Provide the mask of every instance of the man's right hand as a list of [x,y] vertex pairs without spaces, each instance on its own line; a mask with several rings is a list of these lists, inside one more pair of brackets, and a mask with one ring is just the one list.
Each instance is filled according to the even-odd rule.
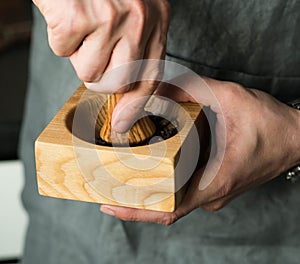
[[[129,76],[137,72],[129,68],[116,75],[112,86],[101,83],[101,78],[103,74],[117,67],[137,60],[148,59],[160,60],[164,58],[169,19],[169,6],[167,0],[87,0],[83,1],[73,0],[34,0],[35,5],[39,8],[47,23],[49,44],[56,55],[70,58],[78,76],[85,83],[87,87],[101,92],[112,93],[126,93],[116,108],[113,116],[112,127],[118,132],[125,132],[129,127],[131,121],[140,107],[140,102],[132,103],[134,99],[152,94],[156,88],[157,82],[151,81],[141,83],[128,91],[128,86],[121,87],[117,84],[125,83],[124,78],[134,79],[138,76]],[[153,79],[160,74],[159,69],[145,69],[151,73]],[[130,105],[126,110],[125,105]]]

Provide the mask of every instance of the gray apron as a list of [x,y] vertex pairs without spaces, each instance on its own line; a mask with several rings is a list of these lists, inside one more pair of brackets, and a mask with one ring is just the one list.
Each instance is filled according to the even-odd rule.
[[[262,186],[244,194],[220,211],[213,213],[200,210],[196,210],[170,227],[164,227],[152,224],[124,222],[102,214],[98,211],[99,205],[41,197],[37,192],[34,162],[34,141],[39,134],[73,92],[80,83],[75,74],[68,60],[55,57],[48,48],[45,24],[40,14],[35,10],[34,36],[32,41],[30,82],[22,133],[20,154],[25,164],[26,182],[23,194],[23,201],[30,217],[30,223],[26,239],[26,245],[23,263],[27,264],[140,263],[269,263],[300,263],[300,184],[291,184],[280,177]],[[186,65],[198,73],[219,79],[235,81],[249,87],[261,89],[284,101],[300,97],[300,14],[300,0],[250,0],[246,1],[236,0],[170,0],[172,8],[172,21],[170,27],[167,59]]]

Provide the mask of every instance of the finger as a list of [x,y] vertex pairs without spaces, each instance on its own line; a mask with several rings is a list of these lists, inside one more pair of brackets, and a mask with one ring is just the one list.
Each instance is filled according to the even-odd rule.
[[45,16],[47,11],[48,11],[48,9],[52,7],[53,6],[54,6],[59,2],[62,0],[54,0],[50,2],[47,0],[32,0],[32,1],[37,8],[39,9],[43,16]]
[[[104,91],[104,84],[112,92],[127,92],[129,88],[133,88],[122,97],[115,109],[112,118],[112,129],[119,133],[123,133],[129,130],[134,120],[137,120],[141,110],[149,97],[156,88],[160,79],[161,79],[164,66],[160,59],[164,58],[168,23],[162,22],[158,19],[159,23],[152,23],[153,17],[158,17],[157,13],[149,15],[147,12],[152,12],[156,10],[153,6],[147,10],[139,6],[139,15],[140,19],[129,20],[126,29],[131,28],[136,29],[133,31],[127,31],[118,44],[114,48],[114,52],[110,58],[110,62],[105,71],[105,75],[101,77],[100,83],[92,86],[88,83],[88,88],[95,88],[99,85],[101,91]],[[110,70],[125,64],[127,65],[118,68],[117,74],[114,69],[110,75],[113,77],[108,78],[106,73]],[[128,62],[143,59],[147,60],[127,64]],[[160,7],[166,11],[167,7]],[[163,21],[170,21],[166,17]],[[142,23],[135,23],[138,21],[145,21]],[[147,59],[155,59],[150,61]],[[152,5],[152,2],[147,3]]]
[[134,90],[130,90],[129,92],[125,93],[116,106],[113,112],[112,117],[112,129],[119,133],[123,133],[129,130],[136,121],[140,118],[140,114],[142,114],[145,105],[149,98],[149,94],[151,94],[153,89],[155,89],[154,85],[150,84],[144,81],[134,85]]
[[48,39],[49,45],[55,54],[59,56],[70,56],[79,46],[85,37],[87,35],[91,32],[92,28],[91,24],[87,22],[86,16],[86,10],[79,8],[75,5],[71,5],[64,1],[59,1],[55,0],[53,1],[35,1],[35,3],[40,10],[44,17],[46,21],[47,25]]
[[102,212],[109,215],[113,216],[122,220],[129,221],[148,222],[160,224],[165,225],[169,225],[174,223],[178,218],[176,214],[177,213],[170,213],[154,211],[150,210],[136,209],[124,207],[114,206],[105,205],[101,205],[100,210]]
[[132,1],[132,6],[134,6],[134,11],[130,10],[129,15],[124,16],[124,19],[119,19],[121,22],[116,24],[113,29],[113,34],[119,36],[118,40],[111,51],[111,55],[105,69],[103,71],[104,74],[96,81],[92,83],[86,83],[85,85],[92,90],[104,93],[123,93],[128,91],[131,85],[137,81],[141,63],[130,63],[144,58],[145,48],[150,36],[153,26],[152,24],[147,23],[147,16],[144,3],[142,2]]
[[130,129],[130,128],[134,122],[133,121],[138,119],[140,112],[150,97],[149,96],[154,92],[157,87],[163,76],[164,66],[164,61],[160,60],[165,56],[165,44],[166,39],[161,39],[163,38],[158,36],[162,33],[158,31],[152,34],[147,44],[146,49],[144,56],[145,60],[139,64],[138,80],[136,80],[141,82],[135,83],[134,88],[123,96],[114,110],[112,118],[112,127],[116,132],[123,133]]
[[[79,22],[73,23],[70,21],[64,21],[63,23],[59,23],[55,25],[48,24],[47,28],[49,45],[54,53],[58,56],[62,57],[66,57],[70,56],[79,48],[85,37],[87,35],[90,33],[88,26],[87,26],[82,19],[77,21]],[[82,21],[81,25],[80,23],[79,21]],[[72,23],[72,26],[68,25]]]
[[111,36],[108,32],[104,32],[105,28],[94,31],[92,34],[91,34],[86,37],[77,51],[73,53],[70,57],[70,59],[74,67],[79,78],[86,83],[87,87],[89,87],[88,82],[97,82],[100,78],[106,68],[111,56],[114,47],[120,38],[116,35]]
[[[202,78],[192,73],[191,74],[183,75],[171,80],[169,84],[161,83],[156,92],[157,95],[165,96],[176,101],[191,102],[197,102],[208,106],[216,112],[216,116],[209,111],[205,112],[210,128],[211,133],[210,156],[207,164],[199,179],[198,187],[200,191],[206,189],[221,172],[220,171],[223,162],[226,149],[226,137],[227,131],[224,117],[218,98],[214,95],[218,93],[218,86],[219,84],[208,78]],[[202,201],[206,201],[214,191],[212,188],[203,193]]]
[[[170,79],[159,84],[158,88],[155,92],[156,95],[164,96],[174,100],[178,102],[191,102],[198,103],[205,106],[209,107],[214,113],[219,114],[223,114],[220,104],[221,99],[223,98],[227,82],[218,81],[204,76],[200,76],[192,71],[185,73],[183,68],[172,65],[169,67],[175,67],[174,74]],[[181,74],[175,71],[176,70],[183,73]],[[167,65],[168,68],[168,62]]]
[[104,70],[106,72],[98,79],[100,80],[92,83],[85,83],[86,87],[92,90],[103,93],[124,93],[130,90],[131,84],[137,82],[138,75],[141,67],[142,62],[137,60],[143,59],[144,49],[144,44],[135,43],[127,36],[120,39],[113,48],[113,50],[108,64]]
[[220,171],[216,177],[215,181],[218,181],[208,186],[204,189],[199,189],[199,184],[201,181],[206,168],[204,167],[195,172],[192,177],[185,196],[183,202],[183,206],[187,208],[188,212],[203,205],[211,203],[223,198],[224,197],[228,195],[228,193],[223,195],[218,191],[224,186],[221,186],[223,182],[219,179],[222,178],[222,171]]
[[[172,79],[171,83],[180,83],[180,88],[177,86],[171,84],[161,83],[155,93],[157,95],[164,96],[180,102],[196,102],[201,100],[202,104],[204,101],[208,105],[214,105],[214,108],[218,115],[217,124],[212,124],[215,122],[215,118],[213,121],[211,116],[206,115],[209,122],[211,132],[212,130],[218,131],[217,137],[213,133],[211,136],[210,153],[210,157],[204,171],[197,172],[202,175],[200,176],[198,184],[199,190],[203,190],[206,189],[218,174],[222,164],[224,158],[226,147],[226,133],[227,133],[224,119],[223,114],[221,110],[218,105],[218,101],[214,102],[213,90],[211,88],[211,95],[210,92],[206,92],[207,98],[201,98],[197,94],[210,88],[206,84],[207,82],[211,83],[210,79],[206,79],[206,83],[203,78],[203,80],[197,78],[197,83],[195,78],[186,79],[186,76],[181,76],[176,80]],[[190,87],[198,88],[197,93],[191,92]],[[212,88],[216,85],[211,85]],[[207,193],[208,197],[211,194]],[[203,197],[204,201],[207,199]]]
[[195,102],[195,99],[182,89],[169,83],[161,82],[158,86],[154,93],[155,95],[168,98],[173,100],[177,102]]
[[211,87],[207,85],[207,81],[206,83],[205,80],[195,73],[191,72],[190,71],[189,73],[179,76],[171,80],[170,83],[178,87],[184,91],[185,93],[189,94],[192,99],[193,97],[195,102],[201,103],[206,106],[211,106],[213,102],[214,96],[213,92]]
[[227,205],[237,197],[242,194],[245,190],[238,190],[226,196],[215,200],[201,205],[200,207],[205,210],[208,211],[216,211],[221,209]]
[[[196,188],[188,188],[187,194],[184,198],[183,202],[180,205],[175,212],[161,212],[149,210],[137,209],[117,206],[105,205],[100,205],[100,210],[104,213],[113,216],[122,220],[131,221],[148,222],[160,224],[165,225],[170,225],[174,223],[178,220],[186,215],[198,207],[197,196],[198,189],[197,188],[198,184],[195,185]],[[195,182],[199,183],[199,180]]]
[[233,196],[224,197],[221,199],[216,200],[212,202],[204,204],[200,206],[203,210],[214,212],[212,211],[217,211],[223,208],[227,205],[238,196],[236,195],[231,195]]
[[152,90],[149,84],[138,82],[138,77],[144,61],[139,60],[144,56],[144,44],[135,43],[126,37],[123,37],[115,46],[109,64],[106,68],[104,73],[98,82],[90,83],[86,84],[89,89],[104,93],[125,93],[115,108],[112,117],[112,129],[119,133],[123,133],[129,130],[130,128],[137,119],[144,105],[147,100],[145,96],[151,94]]

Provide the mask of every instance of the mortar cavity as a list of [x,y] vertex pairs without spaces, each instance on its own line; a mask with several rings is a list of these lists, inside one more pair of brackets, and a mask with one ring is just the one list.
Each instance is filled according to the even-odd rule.
[[[100,139],[99,133],[106,117],[106,97],[95,94],[81,100],[79,104],[67,115],[65,122],[70,132],[75,136],[80,139],[90,143],[108,147],[112,145]],[[162,112],[155,116],[151,111],[147,111],[148,116],[154,123],[156,127],[156,132],[152,138],[138,145],[131,145],[131,147],[141,146],[145,145],[158,143],[164,140],[166,140],[176,135],[184,125],[185,119],[185,113],[181,110],[179,105],[175,104],[168,104],[164,101],[163,105],[156,102],[155,110],[156,114],[159,106],[161,111]],[[146,110],[151,110],[151,106],[150,108],[146,106]]]

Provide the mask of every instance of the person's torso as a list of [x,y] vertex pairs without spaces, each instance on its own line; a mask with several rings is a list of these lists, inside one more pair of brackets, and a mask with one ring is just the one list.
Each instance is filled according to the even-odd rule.
[[285,1],[281,0],[270,0],[266,1],[254,0],[245,1],[231,0],[192,0],[186,1],[170,0],[172,18],[169,31],[167,52],[168,58],[185,64],[199,73],[220,79],[236,81],[248,87],[258,88],[266,91],[283,100],[289,100],[295,97],[300,97],[300,36],[299,32],[300,24],[300,0]]

